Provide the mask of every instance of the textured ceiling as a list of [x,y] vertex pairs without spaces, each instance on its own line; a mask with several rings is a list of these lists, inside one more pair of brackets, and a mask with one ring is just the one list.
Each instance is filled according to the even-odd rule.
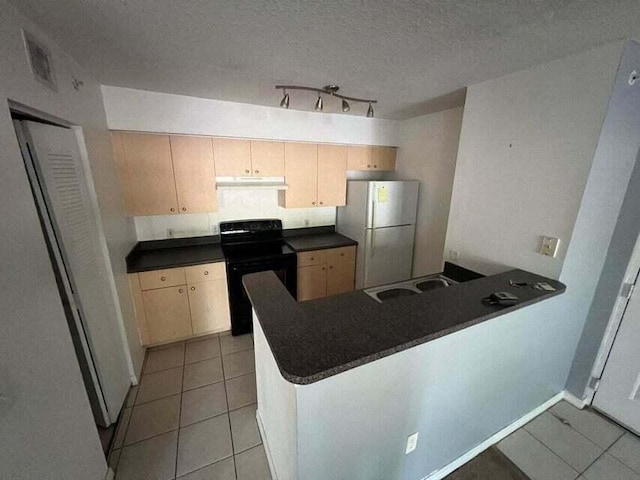
[[[640,31],[640,0],[446,0],[398,1],[332,0],[321,2],[281,0],[9,0],[17,9],[40,25],[80,63],[89,68],[103,84],[257,104],[277,106],[281,96],[273,87],[277,82],[315,86],[337,83],[345,95],[377,98],[376,117],[407,118],[461,103],[465,95],[459,90],[468,85],[628,37]],[[312,110],[314,98],[312,93],[291,92],[291,108]],[[326,99],[325,111],[338,111],[339,102]],[[351,114],[363,114],[367,108],[352,106]]]

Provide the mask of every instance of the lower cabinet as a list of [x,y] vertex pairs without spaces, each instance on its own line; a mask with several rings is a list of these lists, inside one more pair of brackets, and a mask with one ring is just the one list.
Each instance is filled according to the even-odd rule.
[[336,294],[348,292],[354,290],[355,276],[355,268],[356,246],[304,252],[298,253],[298,262],[297,279],[298,301],[310,300]]
[[152,345],[209,333],[214,333],[230,329],[230,316],[225,263],[218,262],[210,264],[129,274],[129,278],[132,296],[136,311],[136,317],[142,345]]

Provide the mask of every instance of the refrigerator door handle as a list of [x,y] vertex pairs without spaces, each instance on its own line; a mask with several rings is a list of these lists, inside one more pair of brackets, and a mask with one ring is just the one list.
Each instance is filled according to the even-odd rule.
[[376,197],[377,189],[374,189],[374,197],[372,200],[372,204],[371,208],[372,212],[371,224],[371,228],[375,229],[375,219],[376,211],[375,213]]
[[372,229],[371,232],[371,255],[372,259],[375,253],[375,241],[376,229]]

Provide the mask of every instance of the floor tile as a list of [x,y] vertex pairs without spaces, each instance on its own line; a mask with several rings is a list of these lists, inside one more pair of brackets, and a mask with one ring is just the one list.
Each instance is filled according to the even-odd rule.
[[521,429],[515,432],[503,440],[498,444],[498,448],[517,466],[527,475],[533,480],[573,480],[578,476],[578,472],[563,461],[525,430]]
[[137,405],[173,395],[181,392],[183,371],[183,367],[179,367],[144,375],[141,381],[140,386],[135,403]]
[[232,455],[231,435],[228,415],[224,414],[180,429],[179,437],[178,452],[177,475],[180,476],[198,469]]
[[181,411],[180,425],[185,426],[227,412],[227,405],[226,392],[224,382],[220,382],[214,384],[183,392]]
[[256,405],[254,404],[234,411],[230,412],[230,420],[234,453],[238,453],[258,445],[262,443],[256,419]]
[[222,381],[223,375],[221,357],[215,358],[191,364],[185,366],[184,373],[184,377],[183,390],[188,390],[210,384]]
[[186,346],[186,350],[185,361],[187,364],[197,362],[208,359],[221,356],[221,354],[219,338],[217,336],[214,338],[188,343]]
[[255,366],[254,349],[244,351],[222,356],[223,367],[225,379],[233,378],[251,373],[255,371]]
[[180,411],[180,395],[173,396],[140,405],[134,407],[133,411],[125,439],[125,445],[126,445],[170,431],[178,428]]
[[185,347],[182,343],[172,347],[160,350],[148,352],[144,370],[145,375],[146,374],[177,367],[184,365],[184,357]]
[[127,430],[130,420],[133,408],[126,408],[123,412],[118,422],[118,424],[114,438],[113,444],[113,448],[117,449],[122,447]]
[[583,472],[602,454],[604,450],[570,427],[548,412],[545,412],[523,427],[537,439],[579,472]]
[[227,398],[228,402],[229,410],[234,410],[257,402],[255,373],[235,378],[226,381]]
[[582,475],[588,480],[640,480],[640,475],[636,473],[609,454],[605,453],[586,471]]
[[133,407],[139,387],[138,385],[135,385],[131,387],[127,396],[126,407]]
[[586,409],[581,410],[577,408],[565,401],[561,401],[549,410],[550,413],[564,421],[569,423],[572,428],[588,438],[603,449],[609,448],[624,432],[622,429],[602,416],[592,410]]
[[492,446],[484,451],[479,455],[449,475],[445,477],[445,480],[531,480],[523,473],[503,454],[494,446]]
[[263,446],[260,445],[236,455],[236,462],[237,480],[270,480],[272,479]]
[[236,480],[235,466],[233,456],[225,459],[181,477],[179,477],[179,480]]
[[609,449],[608,453],[610,454],[635,471],[635,472],[640,474],[640,438],[628,432]]
[[219,338],[220,333],[214,333],[212,334],[208,334],[195,337],[185,340],[186,345],[187,344],[197,342],[204,340],[207,340],[215,338]]
[[173,342],[155,346],[147,348],[147,352],[153,352],[172,348],[177,347],[181,345],[185,345],[186,341],[180,340],[182,341]]
[[253,349],[253,343],[252,338],[250,334],[246,334],[240,336],[224,335],[220,335],[221,351],[223,355],[234,353],[245,350]]
[[120,456],[116,480],[169,480],[174,478],[175,473],[176,450],[177,444],[178,432],[174,431],[130,446],[124,447]]
[[117,468],[120,456],[122,450],[120,449],[114,449],[110,454],[108,460],[108,467],[110,467],[115,473],[117,470]]

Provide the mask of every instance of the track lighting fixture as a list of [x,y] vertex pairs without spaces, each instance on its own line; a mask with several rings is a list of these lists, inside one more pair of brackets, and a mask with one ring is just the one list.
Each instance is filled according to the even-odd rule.
[[289,107],[289,94],[285,91],[287,90],[283,90],[284,95],[280,103],[280,107],[282,107],[288,109]]
[[324,102],[322,96],[323,94],[333,96],[341,99],[341,107],[343,112],[349,112],[351,108],[349,102],[368,103],[368,108],[366,116],[370,118],[374,117],[373,103],[377,103],[377,100],[348,97],[337,93],[340,88],[336,85],[328,85],[322,88],[290,85],[276,85],[275,88],[283,91],[283,97],[279,105],[284,108],[289,108],[289,95],[286,90],[297,90],[310,91],[318,93],[318,97],[315,104],[315,111],[323,111]]

